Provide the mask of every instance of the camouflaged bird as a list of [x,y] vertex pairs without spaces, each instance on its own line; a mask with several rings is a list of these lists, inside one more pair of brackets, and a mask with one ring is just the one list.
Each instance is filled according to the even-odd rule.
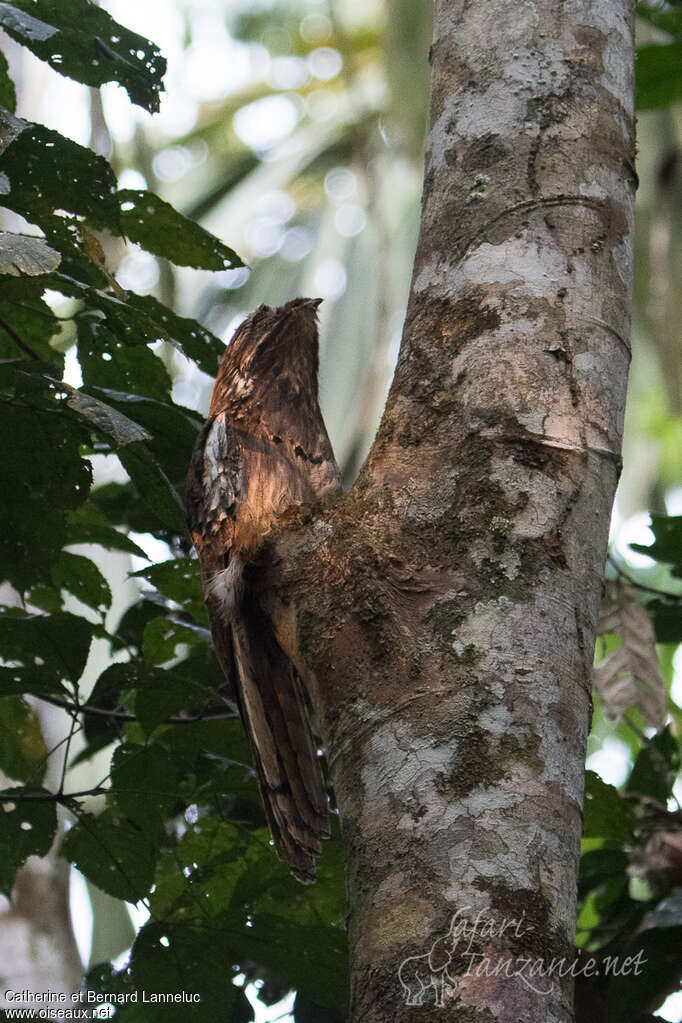
[[300,881],[314,881],[316,859],[329,832],[327,796],[311,728],[304,688],[296,669],[276,640],[274,625],[263,608],[256,585],[250,584],[249,567],[263,552],[267,539],[286,513],[299,506],[328,501],[341,491],[340,475],[318,404],[318,347],[317,308],[322,300],[298,298],[277,309],[262,305],[240,325],[222,356],[207,419],[193,452],[187,482],[188,524],[201,565],[204,596],[209,612],[216,651],[223,670],[236,693],[245,727],[251,739],[263,803],[276,849]]

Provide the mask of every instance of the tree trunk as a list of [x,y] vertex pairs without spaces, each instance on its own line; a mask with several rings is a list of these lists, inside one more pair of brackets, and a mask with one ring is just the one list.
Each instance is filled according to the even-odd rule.
[[347,855],[352,988],[351,1023],[424,1020],[427,1005],[446,1004],[457,1020],[571,1020],[573,948],[585,747],[590,718],[590,671],[611,504],[618,476],[628,361],[633,199],[633,9],[629,0],[498,0],[493,4],[436,0],[432,68],[431,128],[427,149],[421,232],[399,362],[378,437],[359,481],[338,507],[280,537],[267,572],[281,639],[308,680],[325,739]]

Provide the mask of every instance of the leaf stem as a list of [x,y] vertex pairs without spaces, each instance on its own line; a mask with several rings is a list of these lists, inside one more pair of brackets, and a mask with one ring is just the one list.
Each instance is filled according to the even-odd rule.
[[10,325],[0,318],[0,326],[10,337],[17,346],[21,350],[32,359],[36,361],[41,361],[39,356],[26,344]]

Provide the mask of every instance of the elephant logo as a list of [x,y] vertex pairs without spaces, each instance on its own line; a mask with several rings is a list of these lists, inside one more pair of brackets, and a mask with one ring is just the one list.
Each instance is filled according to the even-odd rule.
[[446,935],[436,938],[427,952],[406,957],[401,963],[398,972],[398,978],[401,985],[407,1006],[418,1006],[423,1004],[428,991],[433,987],[436,1007],[444,1007],[446,996],[451,994],[456,981],[448,971],[454,957],[459,940],[461,936],[458,932],[457,919],[458,914],[454,914],[451,920],[450,927]]

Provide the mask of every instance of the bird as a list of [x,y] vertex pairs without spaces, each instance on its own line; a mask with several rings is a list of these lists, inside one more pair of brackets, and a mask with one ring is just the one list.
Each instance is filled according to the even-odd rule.
[[250,739],[262,801],[276,851],[300,882],[309,883],[315,880],[316,860],[330,831],[326,787],[312,727],[307,692],[298,671],[280,645],[253,567],[268,552],[268,542],[294,510],[331,501],[341,495],[341,476],[318,403],[319,342],[317,312],[321,299],[297,298],[280,307],[260,306],[238,327],[221,358],[206,422],[198,437],[188,469],[186,496],[188,528],[200,562],[203,591],[218,661],[235,694],[243,722]]

